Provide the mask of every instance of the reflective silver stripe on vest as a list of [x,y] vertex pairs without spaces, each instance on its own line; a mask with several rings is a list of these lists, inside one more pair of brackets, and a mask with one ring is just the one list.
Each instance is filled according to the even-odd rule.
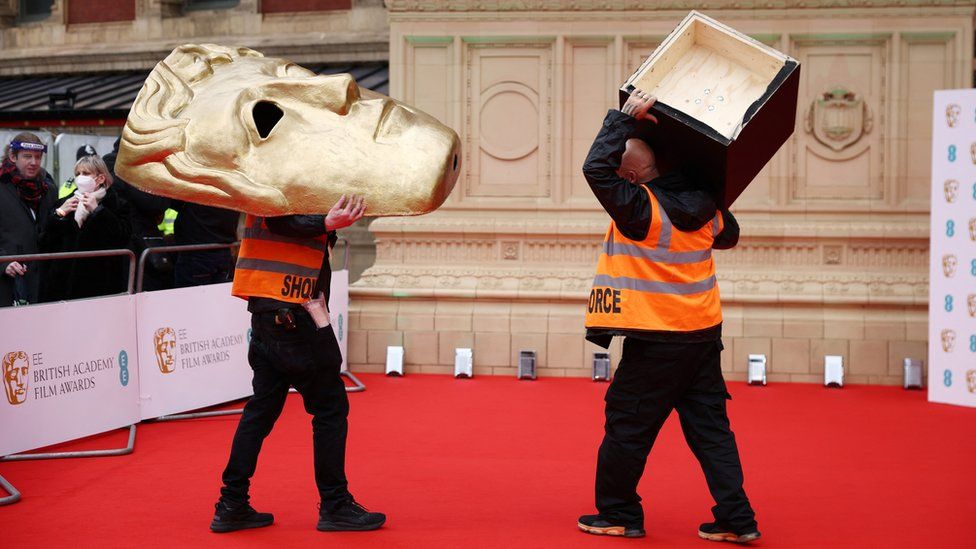
[[242,269],[262,271],[296,275],[301,276],[315,278],[319,277],[320,269],[316,268],[311,268],[284,262],[258,259],[248,258],[239,258],[237,264],[237,268]]
[[309,238],[302,238],[290,237],[273,233],[266,229],[256,228],[245,228],[243,232],[244,238],[287,243],[302,246],[313,249],[317,251],[324,252],[327,247],[327,242]]
[[262,228],[263,217],[255,217],[253,223],[243,231],[244,238],[293,244],[310,248],[324,253],[327,249],[327,241],[308,238],[302,238],[290,237],[273,233],[270,230]]
[[688,264],[701,262],[711,258],[711,249],[705,250],[681,252],[673,252],[662,248],[651,249],[631,244],[614,243],[612,235],[604,244],[604,252],[609,256],[629,256],[659,263],[676,264]]
[[651,293],[677,295],[687,295],[705,292],[713,289],[717,283],[714,275],[704,280],[691,283],[674,283],[642,280],[628,277],[612,277],[608,275],[597,274],[594,279],[593,287],[608,287],[620,290],[630,290]]
[[[669,250],[672,233],[672,223],[663,208],[658,201],[657,213],[661,222],[661,229],[656,249],[651,249],[631,244],[615,243],[612,230],[604,246],[604,252],[609,256],[619,255],[639,258],[654,262],[672,264],[688,264],[701,262],[711,258],[711,248],[704,250],[687,251],[677,252]],[[717,218],[713,222],[713,239],[716,233]]]
[[712,223],[712,232],[713,240],[719,233],[719,217],[722,213],[716,213],[716,215]]

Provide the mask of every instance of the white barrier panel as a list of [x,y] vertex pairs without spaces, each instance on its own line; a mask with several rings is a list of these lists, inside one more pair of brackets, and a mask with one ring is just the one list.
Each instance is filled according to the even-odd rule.
[[349,275],[348,270],[333,271],[330,287],[329,311],[333,330],[338,341],[343,361],[341,371],[348,371],[347,351],[348,331],[348,318],[349,298],[348,283]]
[[251,379],[253,375],[246,358],[250,331],[250,317],[244,300],[230,296],[231,283],[141,293],[137,295],[137,316],[142,415],[145,419],[192,410],[246,397],[252,394]]
[[928,397],[930,401],[976,407],[976,89],[936,91],[934,95],[930,256]]
[[87,436],[134,424],[139,421],[139,382],[136,364],[137,351],[135,318],[135,296],[127,295],[62,303],[0,309],[0,355],[3,369],[4,397],[0,402],[0,456],[38,448]]

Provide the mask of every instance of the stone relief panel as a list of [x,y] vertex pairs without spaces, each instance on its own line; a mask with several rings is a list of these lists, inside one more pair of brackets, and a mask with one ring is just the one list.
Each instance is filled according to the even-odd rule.
[[795,55],[802,65],[797,128],[793,138],[795,170],[790,186],[789,202],[847,208],[872,206],[886,199],[885,144],[890,35],[794,35]]
[[902,33],[900,46],[901,68],[899,113],[901,139],[896,142],[899,179],[899,200],[908,209],[916,211],[928,211],[930,198],[932,110],[931,105],[934,90],[957,87],[953,77],[955,58],[955,32],[939,33]]
[[416,106],[449,126],[457,128],[451,107],[455,97],[454,52],[453,37],[423,37],[407,36],[406,40],[405,55],[404,87],[405,101]]
[[612,42],[609,37],[605,39],[567,40],[565,46],[564,96],[565,101],[563,125],[564,130],[559,138],[563,141],[564,177],[559,179],[566,182],[564,198],[565,202],[587,206],[596,209],[598,205],[583,176],[581,168],[594,138],[599,130],[606,111],[613,106],[611,102],[619,83],[614,79]]
[[492,41],[487,43],[466,43],[465,62],[465,109],[464,134],[466,167],[462,198],[551,198],[552,160],[552,42],[521,44]]

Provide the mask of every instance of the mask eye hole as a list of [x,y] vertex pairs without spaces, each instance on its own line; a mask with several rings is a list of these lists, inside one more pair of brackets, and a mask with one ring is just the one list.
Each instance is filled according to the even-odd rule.
[[267,138],[276,125],[285,114],[276,104],[266,101],[259,101],[253,106],[252,115],[257,131],[262,139]]

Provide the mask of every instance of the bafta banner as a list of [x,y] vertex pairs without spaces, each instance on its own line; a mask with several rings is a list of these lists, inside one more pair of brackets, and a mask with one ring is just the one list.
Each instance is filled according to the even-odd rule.
[[4,398],[0,400],[0,456],[38,448],[95,434],[136,423],[140,420],[135,315],[135,297],[126,295],[64,303],[0,309],[0,355],[2,362]]
[[196,409],[245,397],[251,394],[251,371],[246,360],[251,321],[245,301],[230,295],[230,283],[141,293],[137,295],[137,315],[142,418],[146,419]]
[[976,89],[935,91],[934,104],[932,171],[929,327],[929,401],[976,407]]

